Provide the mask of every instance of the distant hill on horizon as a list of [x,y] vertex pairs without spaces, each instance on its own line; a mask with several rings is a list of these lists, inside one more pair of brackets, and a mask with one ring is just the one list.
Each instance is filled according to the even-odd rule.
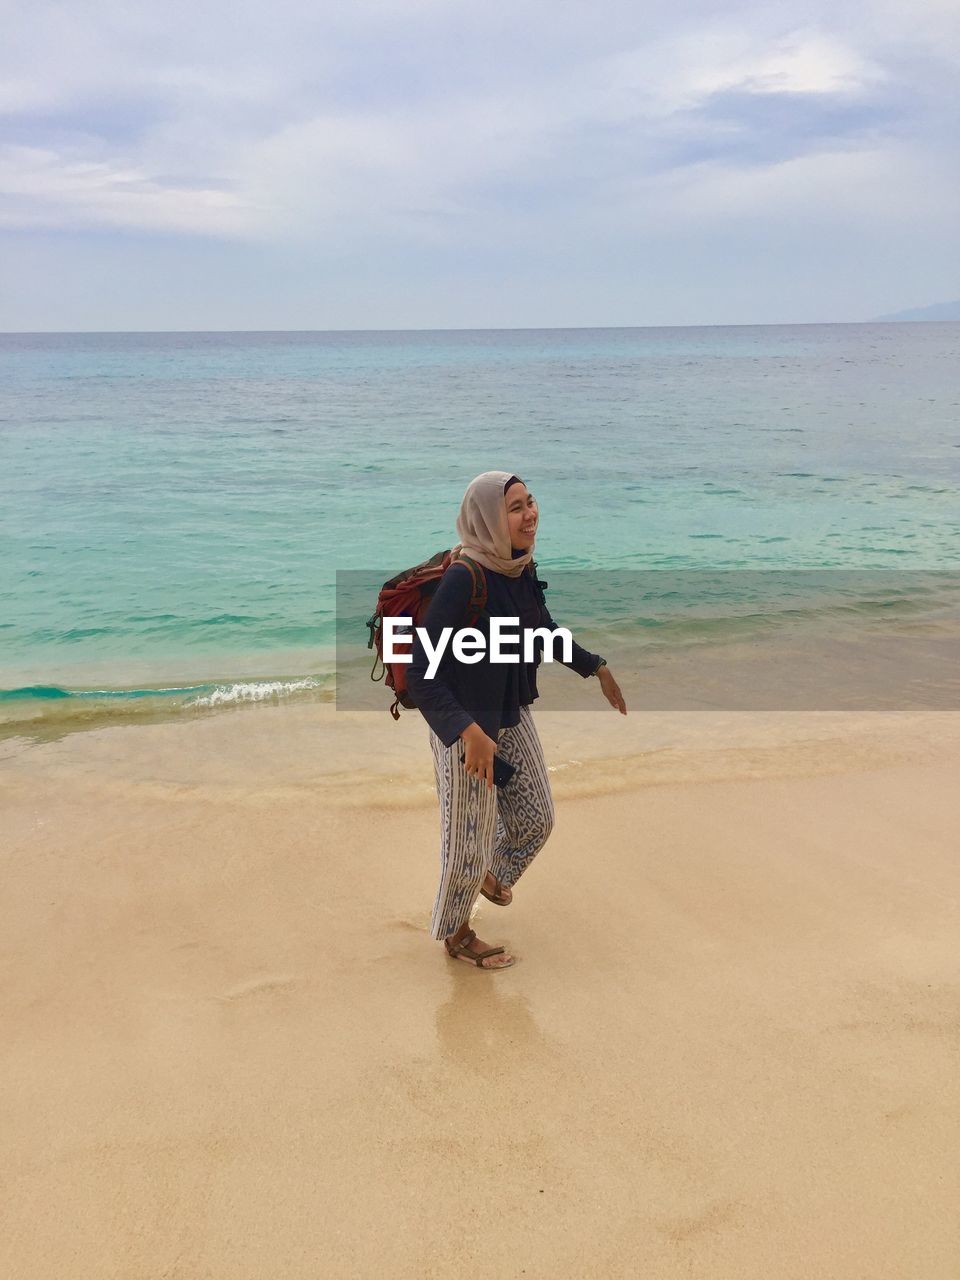
[[875,322],[914,321],[960,321],[960,299],[919,308],[913,308],[898,312],[875,317]]

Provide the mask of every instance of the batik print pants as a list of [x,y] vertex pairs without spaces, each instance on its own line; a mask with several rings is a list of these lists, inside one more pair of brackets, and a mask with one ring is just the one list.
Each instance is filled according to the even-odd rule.
[[554,823],[553,800],[542,748],[529,707],[521,706],[518,725],[499,730],[497,754],[517,768],[507,786],[489,789],[486,782],[467,774],[461,757],[465,749],[460,738],[447,748],[431,729],[429,735],[433,754],[441,824],[441,879],[431,919],[430,934],[436,940],[449,936],[467,922],[487,871],[507,886],[514,886],[549,837]]

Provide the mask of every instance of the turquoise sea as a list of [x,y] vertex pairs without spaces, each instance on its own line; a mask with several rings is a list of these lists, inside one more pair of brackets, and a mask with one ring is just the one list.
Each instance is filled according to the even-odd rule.
[[[916,619],[957,617],[956,594],[941,575],[960,566],[960,323],[708,328],[399,332],[0,335],[0,731],[9,734],[187,711],[203,714],[244,701],[329,698],[333,687],[336,571],[369,570],[383,578],[456,541],[454,520],[465,485],[479,471],[500,468],[523,476],[542,505],[536,555],[544,576],[566,570],[875,570],[872,600],[883,588]],[[715,593],[706,612],[674,590],[645,611],[650,636],[664,626],[675,644],[724,635],[723,621],[743,615],[732,572],[730,599]],[[763,609],[748,614],[762,632]]]

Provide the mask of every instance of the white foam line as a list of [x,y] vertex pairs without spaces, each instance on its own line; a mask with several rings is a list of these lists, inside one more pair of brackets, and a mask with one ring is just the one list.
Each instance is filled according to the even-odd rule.
[[275,681],[245,682],[217,687],[212,692],[185,703],[185,707],[210,707],[244,701],[260,701],[275,697],[284,697],[296,692],[320,687],[320,681],[310,678],[291,681]]

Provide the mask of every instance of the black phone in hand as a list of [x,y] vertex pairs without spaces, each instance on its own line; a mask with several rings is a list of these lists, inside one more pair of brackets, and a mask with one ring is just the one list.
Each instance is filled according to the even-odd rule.
[[[503,787],[510,781],[516,771],[516,767],[495,753],[493,759],[493,777],[494,785],[498,787]],[[465,754],[461,752],[460,759],[462,764],[465,759]]]
[[516,767],[495,753],[493,759],[493,778],[495,786],[502,787],[508,783],[516,771]]

